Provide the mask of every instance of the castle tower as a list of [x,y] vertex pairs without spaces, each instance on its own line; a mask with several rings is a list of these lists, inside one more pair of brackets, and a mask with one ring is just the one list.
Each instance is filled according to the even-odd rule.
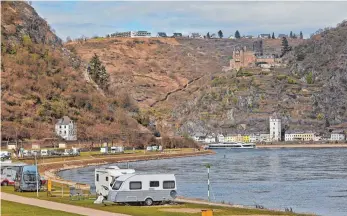
[[274,116],[270,116],[269,122],[270,126],[270,140],[273,141],[281,141],[281,119],[276,115],[272,115]]

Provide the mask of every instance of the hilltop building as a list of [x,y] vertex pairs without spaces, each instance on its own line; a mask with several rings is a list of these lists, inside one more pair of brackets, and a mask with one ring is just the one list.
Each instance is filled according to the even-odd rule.
[[182,33],[173,33],[173,36],[171,36],[176,38],[177,37],[183,37]]
[[55,130],[56,134],[66,140],[72,141],[73,140],[77,140],[77,127],[75,123],[67,116],[65,116],[60,119],[59,119],[55,125]]
[[157,37],[167,37],[167,34],[164,32],[158,32],[157,35]]
[[258,38],[261,38],[266,39],[271,38],[271,35],[269,34],[260,34],[259,33]]
[[274,116],[270,116],[269,120],[270,132],[270,140],[273,141],[281,141],[281,119],[276,115],[272,115]]
[[240,48],[234,49],[234,50],[232,54],[232,58],[230,61],[230,68],[233,69],[239,70],[240,68],[247,67],[251,67],[256,61],[256,57],[254,52],[252,51],[247,51],[246,47],[242,47],[244,48]]
[[136,37],[151,37],[151,33],[147,31],[129,31],[125,32],[118,32],[113,34],[114,37],[133,37],[131,38]]

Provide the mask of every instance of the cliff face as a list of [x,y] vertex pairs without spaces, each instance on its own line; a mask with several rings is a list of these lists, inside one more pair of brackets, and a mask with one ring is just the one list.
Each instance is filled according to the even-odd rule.
[[2,32],[2,40],[14,40],[19,42],[21,37],[25,35],[29,36],[34,43],[50,44],[55,45],[61,45],[62,42],[60,38],[55,35],[52,31],[48,23],[38,15],[34,9],[24,1],[18,1],[14,2],[10,2],[2,3],[2,12],[1,10],[2,22],[1,26]]
[[327,126],[334,124],[338,124],[347,121],[347,44],[346,40],[347,36],[347,21],[343,21],[336,28],[332,28],[319,31],[303,44],[295,48],[289,58],[291,62],[291,73],[300,77],[307,82],[307,78],[312,77],[311,83],[322,86],[317,93],[312,95],[312,104],[315,113],[321,113],[325,120]]
[[[2,10],[2,19],[1,26],[2,30],[1,55],[2,59],[1,68],[1,99],[2,139],[33,139],[50,138],[55,136],[53,128],[57,119],[67,115],[77,122],[78,138],[82,139],[91,138],[96,139],[107,138],[118,138],[114,135],[125,131],[124,136],[129,136],[140,131],[148,132],[132,118],[128,116],[127,111],[118,106],[119,102],[117,98],[103,96],[83,74],[83,70],[79,65],[79,60],[61,45],[61,41],[50,29],[46,21],[39,17],[33,8],[25,2],[1,2]],[[148,141],[148,137],[142,137],[138,144]],[[130,143],[135,143],[135,137]]]

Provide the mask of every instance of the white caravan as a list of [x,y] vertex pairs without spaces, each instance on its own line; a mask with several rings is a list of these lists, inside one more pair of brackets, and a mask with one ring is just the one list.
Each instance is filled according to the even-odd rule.
[[120,203],[128,203],[132,202],[143,203],[146,205],[151,205],[155,202],[160,202],[172,200],[176,198],[177,192],[176,179],[174,174],[126,174],[128,175],[123,175],[114,180],[112,186],[112,190],[109,191],[108,200],[113,202]]
[[115,179],[122,175],[135,173],[135,169],[121,169],[117,166],[108,166],[110,167],[102,168],[96,168],[95,171],[95,182],[96,192],[98,195],[102,195],[103,197],[107,197],[109,192],[112,188],[112,184],[111,184],[114,180]]

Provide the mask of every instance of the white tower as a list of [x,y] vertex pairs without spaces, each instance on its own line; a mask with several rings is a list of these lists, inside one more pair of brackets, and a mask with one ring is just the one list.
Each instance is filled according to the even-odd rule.
[[270,116],[270,140],[273,141],[281,141],[281,119],[274,115],[275,116]]

